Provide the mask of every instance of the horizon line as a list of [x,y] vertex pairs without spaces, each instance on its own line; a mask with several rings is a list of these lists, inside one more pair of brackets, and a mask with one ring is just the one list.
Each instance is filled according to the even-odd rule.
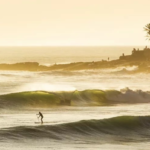
[[150,46],[150,44],[148,45],[58,45],[60,46],[54,45],[42,45],[44,46],[40,45],[0,45],[0,47],[124,47],[139,46],[143,46],[141,47],[146,46]]

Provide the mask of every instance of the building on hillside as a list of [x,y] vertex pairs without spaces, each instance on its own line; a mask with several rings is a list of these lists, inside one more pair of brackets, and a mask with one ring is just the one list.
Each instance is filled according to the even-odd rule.
[[142,61],[146,60],[150,60],[150,48],[147,48],[147,45],[143,50],[142,50],[137,49],[136,51],[135,47],[132,51],[132,54],[130,55],[126,55],[125,57],[124,53],[121,57],[120,55],[120,60],[126,60],[133,61],[131,60],[136,61],[141,60],[139,61],[144,60]]

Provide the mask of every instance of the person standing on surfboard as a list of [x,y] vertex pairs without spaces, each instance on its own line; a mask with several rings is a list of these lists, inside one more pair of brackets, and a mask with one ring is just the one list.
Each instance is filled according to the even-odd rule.
[[38,118],[41,117],[41,123],[43,123],[43,118],[44,118],[42,113],[40,112],[36,115],[39,115]]

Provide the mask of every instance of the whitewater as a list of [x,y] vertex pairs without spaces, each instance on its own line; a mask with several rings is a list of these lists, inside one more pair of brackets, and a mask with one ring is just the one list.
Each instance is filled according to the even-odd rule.
[[[137,66],[127,66],[111,69],[93,70],[71,71],[51,71],[47,72],[11,71],[0,71],[0,149],[5,150],[12,149],[17,150],[34,149],[44,150],[48,149],[57,150],[85,150],[96,150],[100,149],[109,150],[124,149],[135,150],[148,150],[150,145],[150,84],[150,74],[141,73],[133,74],[132,71],[137,69]],[[93,49],[89,49],[85,57],[83,54],[87,49],[82,50],[80,57],[72,57],[76,54],[71,52],[68,48],[67,51],[66,58],[64,54],[56,52],[54,57],[52,57],[50,52],[46,53],[48,49],[44,50],[45,54],[44,55],[40,55],[43,51],[39,49],[36,55],[33,54],[28,57],[28,53],[24,49],[18,54],[19,49],[16,50],[12,58],[6,49],[1,60],[4,63],[20,62],[20,60],[36,61],[42,64],[50,65],[54,63],[61,63],[71,62],[71,58],[75,61],[96,61],[99,59],[106,59],[107,57],[102,55],[102,47],[99,52],[97,48],[96,49],[98,56],[90,55]],[[44,116],[44,124],[34,123],[39,121],[36,115],[40,110]],[[113,51],[114,47],[108,48],[104,48]],[[126,48],[123,47],[118,50],[122,51]],[[60,50],[50,49],[51,52]],[[111,57],[116,58],[117,54]],[[56,57],[57,62],[54,61]]]

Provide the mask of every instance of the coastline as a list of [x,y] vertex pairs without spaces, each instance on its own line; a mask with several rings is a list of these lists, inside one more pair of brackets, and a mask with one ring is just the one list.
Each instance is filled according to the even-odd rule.
[[41,65],[37,62],[23,62],[11,64],[4,63],[0,64],[0,70],[17,71],[55,71],[59,70],[70,71],[84,70],[103,69],[108,69],[120,67],[124,67],[131,66],[129,67],[136,66],[137,66],[137,69],[133,71],[130,72],[133,73],[137,73],[141,72],[148,73],[150,72],[150,49],[146,47],[142,50],[137,49],[139,50],[133,49],[133,50],[131,55],[126,55],[125,57],[124,52],[118,59],[109,61],[109,57],[108,56],[108,60],[104,60],[88,62],[75,62],[63,64],[56,64],[49,66],[45,65]]

